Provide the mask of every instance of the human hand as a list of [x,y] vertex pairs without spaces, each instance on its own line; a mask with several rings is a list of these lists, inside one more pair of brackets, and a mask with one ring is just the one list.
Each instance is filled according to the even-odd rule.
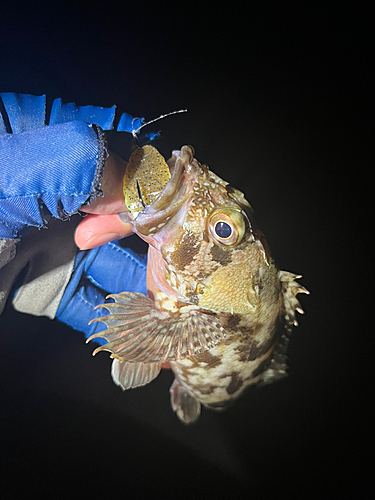
[[91,249],[117,239],[123,238],[132,234],[132,228],[131,224],[123,222],[117,214],[128,210],[125,204],[123,190],[123,179],[127,163],[112,152],[111,151],[106,161],[102,180],[101,189],[103,193],[103,197],[98,197],[89,205],[85,205],[81,207],[81,211],[88,214],[77,227],[75,234],[75,241],[78,247],[82,250]]
[[[104,303],[108,294],[124,291],[147,293],[147,289],[152,289],[152,277],[146,282],[147,259],[144,253],[132,250],[134,243],[129,245],[112,241],[130,235],[132,231],[131,225],[124,223],[117,214],[126,211],[123,193],[123,178],[127,164],[111,152],[102,168],[107,149],[102,130],[111,130],[114,110],[89,106],[78,108],[71,104],[65,105],[56,99],[50,116],[49,126],[45,126],[45,96],[0,94],[9,122],[7,127],[0,113],[0,157],[5,168],[0,176],[1,205],[0,234],[0,313],[17,279],[17,288],[12,297],[14,308],[25,313],[54,317],[89,336],[105,327],[101,322],[88,325],[88,321],[103,314],[94,307]],[[75,242],[82,251],[77,252],[73,239],[77,218],[63,223],[78,210],[88,213],[75,231]],[[39,230],[48,226],[48,231]]]
[[[0,116],[0,158],[3,166],[0,177],[0,274],[1,281],[0,308],[1,312],[16,280],[22,270],[28,269],[24,282],[20,280],[13,301],[14,307],[23,312],[59,318],[77,329],[89,334],[86,327],[96,305],[104,302],[106,295],[126,290],[146,293],[146,258],[125,244],[108,243],[131,234],[131,226],[123,222],[116,213],[126,211],[122,189],[126,163],[111,152],[106,159],[107,151],[103,131],[92,123],[96,123],[104,130],[111,130],[114,116],[113,109],[88,106],[79,108],[71,104],[65,105],[59,100],[55,100],[47,127],[45,123],[45,97],[15,94],[0,94],[7,115],[8,126]],[[58,221],[69,219],[78,209],[89,214],[82,220],[75,218],[70,223]],[[78,221],[80,221],[75,237],[76,243],[83,251],[77,253],[72,236]],[[48,231],[39,230],[48,226]]]

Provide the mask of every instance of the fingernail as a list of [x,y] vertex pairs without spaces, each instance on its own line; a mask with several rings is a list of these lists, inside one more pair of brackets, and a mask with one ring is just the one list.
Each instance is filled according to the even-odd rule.
[[110,233],[105,233],[98,235],[96,235],[88,239],[84,245],[80,247],[81,250],[85,250],[97,247],[107,243],[114,240],[119,239],[123,236],[117,233],[108,232]]

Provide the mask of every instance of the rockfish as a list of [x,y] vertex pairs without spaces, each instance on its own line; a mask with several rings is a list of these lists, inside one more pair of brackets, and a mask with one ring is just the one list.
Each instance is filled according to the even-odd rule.
[[[254,225],[252,209],[241,191],[233,188],[194,158],[194,150],[187,145],[174,152],[168,164],[152,145],[136,149],[130,159],[124,181],[126,203],[129,209],[126,219],[132,223],[135,233],[149,244],[149,263],[157,290],[149,295],[125,292],[110,295],[114,302],[101,305],[111,314],[92,320],[105,322],[108,330],[92,335],[89,340],[102,336],[108,343],[97,348],[94,353],[107,349],[113,358],[112,375],[114,381],[124,389],[145,385],[158,375],[163,363],[170,363],[175,379],[170,389],[172,407],[182,422],[189,424],[198,418],[202,406],[213,409],[221,409],[238,397],[248,386],[277,379],[286,375],[286,348],[291,327],[296,324],[295,311],[304,313],[295,295],[309,292],[295,281],[300,276],[277,269],[263,235]],[[287,328],[280,331],[280,323]]]

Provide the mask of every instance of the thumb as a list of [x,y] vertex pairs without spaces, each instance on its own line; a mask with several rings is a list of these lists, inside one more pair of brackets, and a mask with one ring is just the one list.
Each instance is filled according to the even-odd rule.
[[122,238],[133,234],[132,225],[121,220],[117,214],[103,214],[99,215],[93,214],[89,214],[83,219],[77,227],[75,233],[75,243],[81,250],[85,250],[99,246],[114,240]]

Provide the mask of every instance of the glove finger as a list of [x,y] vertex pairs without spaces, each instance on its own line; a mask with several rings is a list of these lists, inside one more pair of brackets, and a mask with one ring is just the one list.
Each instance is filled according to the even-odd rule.
[[[116,240],[101,246],[98,250],[94,259],[86,261],[86,265],[84,269],[85,274],[88,280],[96,286],[111,293],[117,293],[124,291],[147,293],[146,284],[147,256],[139,254],[129,248],[122,248]],[[134,237],[136,242],[138,237]],[[139,244],[143,245],[141,240]]]
[[[94,310],[96,305],[106,302],[105,298],[107,293],[98,289],[88,281],[83,279],[80,284],[75,293],[70,296],[69,300],[63,300],[56,314],[57,319],[71,327],[84,333],[86,338],[95,333],[102,331],[106,326],[102,323],[98,322],[88,325],[89,320],[99,317],[104,311],[100,309]],[[106,343],[104,339],[101,338],[96,341],[102,345]],[[60,307],[63,302],[66,307]]]
[[106,327],[101,323],[95,323],[89,326],[87,322],[96,317],[102,316],[103,311],[93,309],[98,305],[106,302],[105,297],[110,293],[118,293],[122,291],[140,292],[146,294],[146,281],[147,259],[146,255],[139,255],[129,248],[123,248],[116,242],[111,242],[101,247],[86,251],[80,251],[77,255],[73,272],[70,280],[66,288],[58,309],[56,315],[59,320],[78,330],[83,331],[87,337],[102,330]]

